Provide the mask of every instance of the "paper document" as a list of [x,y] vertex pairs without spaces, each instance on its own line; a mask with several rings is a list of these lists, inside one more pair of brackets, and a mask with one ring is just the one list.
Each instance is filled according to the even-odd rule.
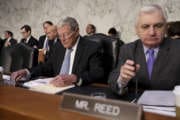
[[144,111],[154,113],[163,115],[175,117],[176,115],[176,108],[174,107],[151,107],[153,106],[149,107],[150,106],[146,107],[148,106],[143,106],[143,109]]
[[175,101],[175,97],[172,91],[145,91],[141,96],[138,101],[138,105],[139,104],[143,105],[143,110],[147,112],[150,112],[164,115],[171,116],[175,117],[176,115]]
[[3,80],[10,80],[10,75],[7,75],[3,74]]
[[27,82],[23,84],[23,86],[28,87],[30,90],[35,91],[46,93],[51,94],[55,94],[71,88],[75,87],[75,85],[72,85],[64,87],[56,87],[50,84],[50,81],[54,78],[47,78],[43,79],[39,79]]
[[175,96],[172,91],[145,91],[139,99],[138,102],[138,104],[146,105],[155,106],[175,106]]

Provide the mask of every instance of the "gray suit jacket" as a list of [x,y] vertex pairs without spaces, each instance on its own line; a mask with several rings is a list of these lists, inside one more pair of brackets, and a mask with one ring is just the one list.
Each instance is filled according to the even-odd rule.
[[[164,40],[160,46],[158,54],[156,60],[154,64],[152,75],[152,79],[150,80],[149,81],[148,74],[145,56],[142,43],[141,40],[136,40],[136,41],[123,46],[120,51],[119,59],[117,67],[111,73],[109,77],[109,81],[110,87],[116,92],[120,91],[117,82],[120,72],[120,68],[124,63],[127,59],[135,60],[136,63],[140,64],[140,69],[137,74],[135,78],[138,80],[138,85],[139,89],[144,89],[142,90],[151,89],[164,90],[173,89],[175,85],[180,84],[180,53],[179,55],[180,47],[180,40],[176,40],[164,39]],[[135,80],[134,78],[128,83],[128,87],[135,88]]]

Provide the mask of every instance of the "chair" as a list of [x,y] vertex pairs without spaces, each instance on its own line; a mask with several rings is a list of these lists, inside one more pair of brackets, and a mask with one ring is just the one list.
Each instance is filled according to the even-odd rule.
[[83,38],[91,40],[96,42],[102,46],[103,64],[105,72],[106,77],[105,75],[105,77],[106,81],[102,81],[103,83],[105,82],[106,84],[108,76],[111,71],[115,66],[117,62],[117,57],[119,53],[115,50],[117,50],[115,41],[113,40],[112,39],[112,38],[104,34],[100,33],[96,33],[96,34],[90,36],[86,36]]
[[0,60],[0,65],[4,68],[4,72],[6,73],[10,73],[10,68],[12,59],[11,61],[11,57],[10,54],[11,48],[12,47],[4,47],[1,49]]
[[38,55],[38,50],[30,47],[22,43],[18,44],[17,44],[11,47],[3,48],[2,49],[0,59],[1,66],[5,67],[4,68],[4,72],[7,73],[13,72],[20,69],[25,68],[30,68],[37,65]]

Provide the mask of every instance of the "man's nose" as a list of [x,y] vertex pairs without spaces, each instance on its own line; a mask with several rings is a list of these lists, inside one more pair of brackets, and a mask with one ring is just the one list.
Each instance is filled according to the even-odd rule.
[[155,35],[156,31],[154,27],[153,26],[149,28],[149,34],[151,35]]

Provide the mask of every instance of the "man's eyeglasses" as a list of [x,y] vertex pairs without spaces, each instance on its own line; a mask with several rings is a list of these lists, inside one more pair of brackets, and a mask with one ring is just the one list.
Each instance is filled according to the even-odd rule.
[[74,32],[66,33],[59,35],[59,38],[62,39],[70,39],[68,38],[72,37],[72,35],[76,32],[72,31]]

